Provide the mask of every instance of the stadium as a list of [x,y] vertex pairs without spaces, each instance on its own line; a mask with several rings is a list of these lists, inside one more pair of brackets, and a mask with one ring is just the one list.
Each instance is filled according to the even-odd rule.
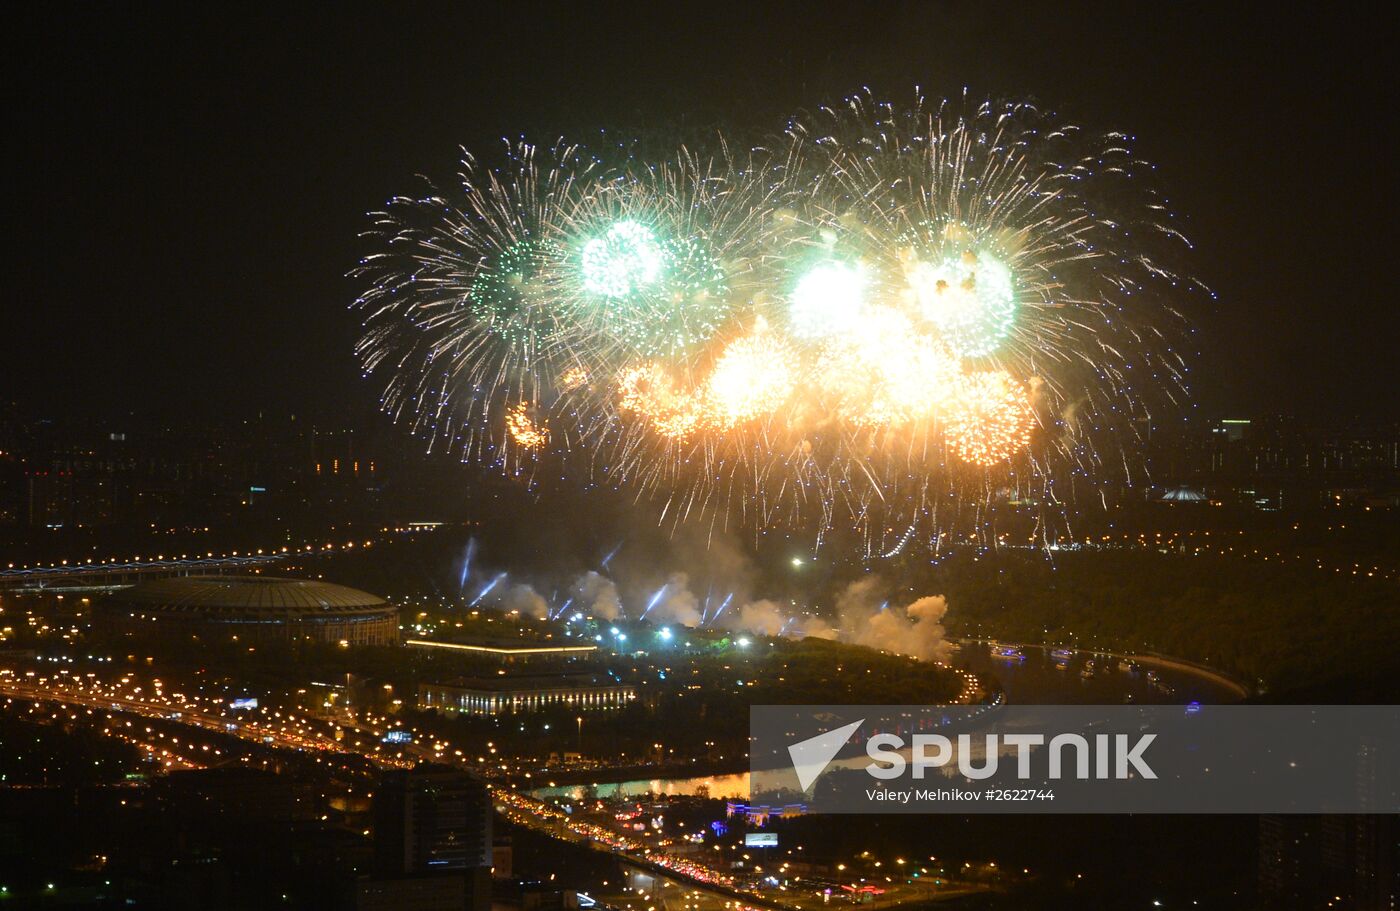
[[98,621],[117,633],[205,637],[253,643],[308,641],[344,645],[394,645],[398,643],[398,611],[380,597],[351,588],[315,580],[245,576],[190,576],[147,581],[110,595],[99,608]]

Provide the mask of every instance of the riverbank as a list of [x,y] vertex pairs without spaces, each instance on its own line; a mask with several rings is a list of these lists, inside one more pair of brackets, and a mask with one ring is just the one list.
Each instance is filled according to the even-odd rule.
[[1195,675],[1236,693],[1239,699],[1244,700],[1255,694],[1254,690],[1244,682],[1227,673],[1205,665],[1183,659],[1147,653],[1131,655],[1130,659],[1141,665],[1150,665],[1179,671]]
[[[1127,652],[1097,649],[1071,649],[1075,658],[1087,658],[1102,657],[1175,672],[1194,677],[1230,694],[1237,700],[1244,700],[1255,694],[1255,690],[1246,682],[1225,671],[1192,660],[1150,652]],[[1062,645],[1018,642],[996,639],[963,638],[954,640],[960,647],[972,649],[985,649],[995,645],[1024,652],[1032,650],[1044,653],[1067,647]]]

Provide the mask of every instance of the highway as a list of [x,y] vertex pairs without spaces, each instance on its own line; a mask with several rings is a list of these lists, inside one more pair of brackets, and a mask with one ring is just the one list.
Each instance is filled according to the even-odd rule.
[[[188,694],[129,675],[105,684],[94,674],[0,670],[0,696],[37,705],[53,704],[102,712],[109,717],[127,716],[183,726],[299,754],[318,754],[332,762],[336,757],[362,759],[381,767],[404,767],[421,760],[449,763],[481,773],[458,752],[437,741],[414,742],[386,750],[382,741],[388,726],[363,725],[264,707],[248,710],[232,708],[228,699]],[[557,808],[497,781],[491,784],[498,811],[511,821],[551,837],[613,855],[635,869],[683,885],[693,908],[703,899],[705,907],[756,908],[783,911],[821,904],[814,895],[810,903],[799,902],[793,894],[751,893],[733,876],[666,851],[650,848],[616,828],[573,819]],[[167,742],[163,733],[149,727],[125,732],[118,725],[112,733],[150,749],[167,770],[212,765],[228,760],[225,752],[206,744]],[[347,764],[344,770],[353,775],[357,771]]]

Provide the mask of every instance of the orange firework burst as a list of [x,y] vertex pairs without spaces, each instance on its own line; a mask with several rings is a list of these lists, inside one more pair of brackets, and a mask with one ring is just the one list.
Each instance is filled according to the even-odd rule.
[[678,390],[675,382],[661,365],[652,362],[624,370],[619,379],[619,405],[621,410],[638,414],[648,419],[655,430],[662,435],[679,440],[693,433],[699,425],[702,417],[700,404],[693,395],[688,395]]
[[587,372],[581,366],[575,366],[566,371],[560,378],[559,383],[560,390],[564,392],[570,392],[578,389],[584,386],[588,380]]
[[989,371],[964,374],[954,385],[953,392],[943,407],[948,446],[962,460],[981,466],[991,466],[1007,460],[1028,447],[1034,419],[1027,391],[1005,371]]
[[624,370],[618,381],[620,410],[646,417],[658,433],[679,440],[699,431],[727,431],[741,424],[773,413],[792,396],[799,370],[789,345],[767,331],[761,322],[752,332],[729,343],[718,357],[708,377],[697,389],[682,389],[663,366],[654,361]]
[[540,449],[548,442],[549,434],[546,426],[536,424],[529,414],[529,406],[523,401],[509,411],[506,418],[508,432],[517,445],[527,449]]
[[891,307],[873,307],[852,331],[828,343],[818,363],[818,386],[842,416],[854,423],[873,426],[902,425],[929,417],[939,400],[947,394],[956,370],[956,364],[928,334],[917,332],[906,315]]
[[753,332],[730,343],[717,360],[705,386],[705,410],[708,420],[716,429],[723,430],[776,411],[793,393],[798,371],[792,349],[760,324]]

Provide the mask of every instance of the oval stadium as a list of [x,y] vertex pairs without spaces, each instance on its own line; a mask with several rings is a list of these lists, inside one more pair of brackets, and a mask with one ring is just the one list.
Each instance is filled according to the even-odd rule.
[[398,641],[397,609],[378,596],[348,587],[315,580],[253,576],[210,576],[175,577],[149,581],[113,593],[98,607],[98,622],[119,633],[206,637],[218,640],[257,643],[309,641],[345,645],[395,645]]

